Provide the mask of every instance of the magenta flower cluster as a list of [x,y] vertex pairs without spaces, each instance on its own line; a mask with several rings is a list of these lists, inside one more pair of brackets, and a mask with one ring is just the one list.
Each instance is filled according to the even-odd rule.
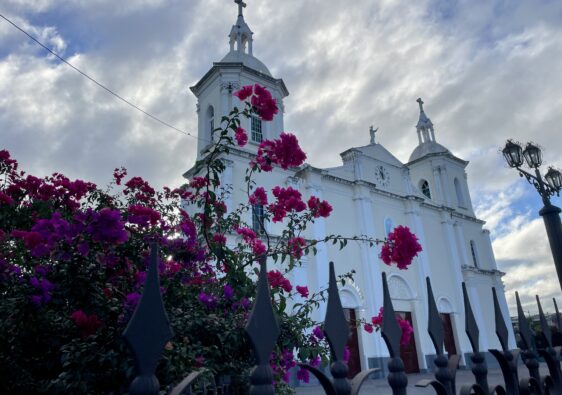
[[299,146],[298,141],[295,135],[288,133],[281,133],[280,138],[273,140],[265,140],[260,143],[255,161],[250,161],[250,168],[258,168],[263,171],[268,172],[273,170],[274,163],[284,169],[301,166],[306,159],[306,155]]
[[401,225],[398,225],[393,231],[389,233],[387,242],[382,246],[380,256],[384,263],[388,265],[392,263],[396,263],[398,268],[404,270],[412,263],[413,258],[417,256],[422,250],[417,238],[414,234],[410,232],[409,228]]
[[240,101],[244,101],[249,98],[252,106],[262,119],[266,121],[271,121],[278,112],[277,102],[273,98],[271,94],[265,87],[255,84],[254,86],[250,85],[242,87],[239,91],[234,92],[234,95],[238,97]]

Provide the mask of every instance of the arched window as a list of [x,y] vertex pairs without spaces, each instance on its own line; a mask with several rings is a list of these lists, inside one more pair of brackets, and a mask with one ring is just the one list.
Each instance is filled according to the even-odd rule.
[[209,137],[209,141],[212,141],[212,134],[215,127],[214,124],[214,110],[213,106],[210,105],[207,110],[206,117],[206,122],[207,134]]
[[420,182],[419,187],[422,193],[427,197],[431,199],[431,193],[428,181],[422,179]]
[[470,240],[470,245],[471,253],[473,261],[474,267],[478,268],[479,267],[479,263],[477,249],[474,240]]
[[454,180],[454,185],[457,198],[458,206],[461,207],[466,207],[465,202],[460,183],[457,177]]
[[262,142],[263,139],[262,122],[260,118],[253,116],[251,118],[251,137],[252,141],[259,143]]
[[385,235],[387,238],[389,234],[393,229],[394,228],[392,219],[390,218],[386,218],[384,221]]
[[263,205],[252,205],[252,228],[256,234],[263,234],[264,232],[264,209]]

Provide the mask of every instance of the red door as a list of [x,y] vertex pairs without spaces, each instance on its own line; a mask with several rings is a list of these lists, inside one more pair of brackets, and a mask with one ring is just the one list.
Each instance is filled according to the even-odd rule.
[[349,324],[350,332],[351,334],[347,344],[350,354],[348,364],[348,378],[352,378],[361,371],[361,367],[359,351],[358,336],[356,317],[355,310],[353,309],[344,309],[345,316]]
[[[410,339],[410,342],[406,345],[400,345],[400,356],[404,364],[405,372],[408,373],[418,373],[419,371],[418,359],[415,341],[413,334]],[[413,328],[412,318],[410,312],[396,312],[396,317],[408,321]]]
[[441,313],[440,315],[443,323],[444,335],[444,339],[445,351],[450,355],[456,355],[457,353],[455,343],[454,335],[451,321],[450,314],[446,313]]

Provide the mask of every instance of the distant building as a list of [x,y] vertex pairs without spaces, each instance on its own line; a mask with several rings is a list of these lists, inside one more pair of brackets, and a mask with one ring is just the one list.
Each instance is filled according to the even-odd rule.
[[[428,324],[426,275],[431,279],[438,308],[442,315],[446,336],[446,351],[463,355],[471,351],[464,327],[464,311],[461,283],[465,282],[480,331],[480,346],[482,350],[501,347],[494,332],[494,315],[491,288],[496,287],[506,324],[510,321],[501,278],[503,274],[497,268],[488,231],[483,228],[485,222],[475,217],[465,171],[468,163],[437,142],[434,126],[425,111],[422,100],[418,98],[419,116],[412,138],[413,151],[407,163],[403,163],[376,140],[376,130],[370,129],[370,143],[359,147],[341,147],[341,165],[333,168],[319,168],[306,164],[297,169],[284,170],[279,168],[257,177],[257,184],[269,190],[278,185],[296,187],[307,200],[311,194],[327,200],[335,207],[329,219],[318,219],[308,231],[308,238],[322,239],[328,234],[365,235],[382,239],[397,225],[407,225],[419,238],[423,251],[407,271],[385,265],[379,258],[379,249],[363,244],[350,244],[343,252],[324,244],[319,246],[317,255],[304,256],[302,266],[293,272],[291,280],[294,285],[308,285],[313,291],[326,287],[328,280],[328,262],[334,260],[338,274],[356,270],[355,281],[340,288],[340,295],[348,317],[367,320],[376,315],[383,303],[382,295],[381,272],[387,272],[390,291],[396,312],[413,323],[414,335],[410,344],[401,351],[408,373],[432,369],[431,360],[435,353],[426,328]],[[234,107],[242,105],[232,93],[243,86],[257,83],[268,88],[278,102],[280,110],[271,123],[255,118],[241,120],[251,139],[246,147],[232,150],[225,159],[226,167],[220,184],[233,186],[232,193],[226,203],[230,209],[247,200],[243,187],[245,171],[261,140],[278,138],[283,129],[284,108],[283,99],[290,94],[282,79],[274,78],[269,70],[253,53],[253,33],[245,21],[239,3],[239,15],[229,34],[229,50],[222,60],[213,64],[211,68],[191,90],[197,98],[198,132],[198,160],[211,140],[211,132]],[[352,370],[380,367],[385,370],[388,351],[380,335],[356,329],[350,341]],[[282,225],[268,224],[267,231],[274,235],[281,233]],[[509,325],[510,346],[515,347],[513,331]],[[261,215],[263,207],[254,207],[253,216]],[[317,320],[323,320],[324,309],[319,310]],[[194,175],[192,168],[184,174],[188,178]],[[248,214],[247,223],[252,224],[252,214]],[[320,137],[319,144],[331,144]]]

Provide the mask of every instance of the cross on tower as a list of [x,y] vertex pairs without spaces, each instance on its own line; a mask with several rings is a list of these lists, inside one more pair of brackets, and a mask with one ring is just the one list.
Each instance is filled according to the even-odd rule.
[[419,103],[420,111],[421,112],[423,112],[423,105],[424,103],[422,99],[420,98],[419,97],[416,101]]
[[238,10],[239,16],[243,16],[243,8],[246,7],[246,3],[242,0],[234,0],[238,5]]

